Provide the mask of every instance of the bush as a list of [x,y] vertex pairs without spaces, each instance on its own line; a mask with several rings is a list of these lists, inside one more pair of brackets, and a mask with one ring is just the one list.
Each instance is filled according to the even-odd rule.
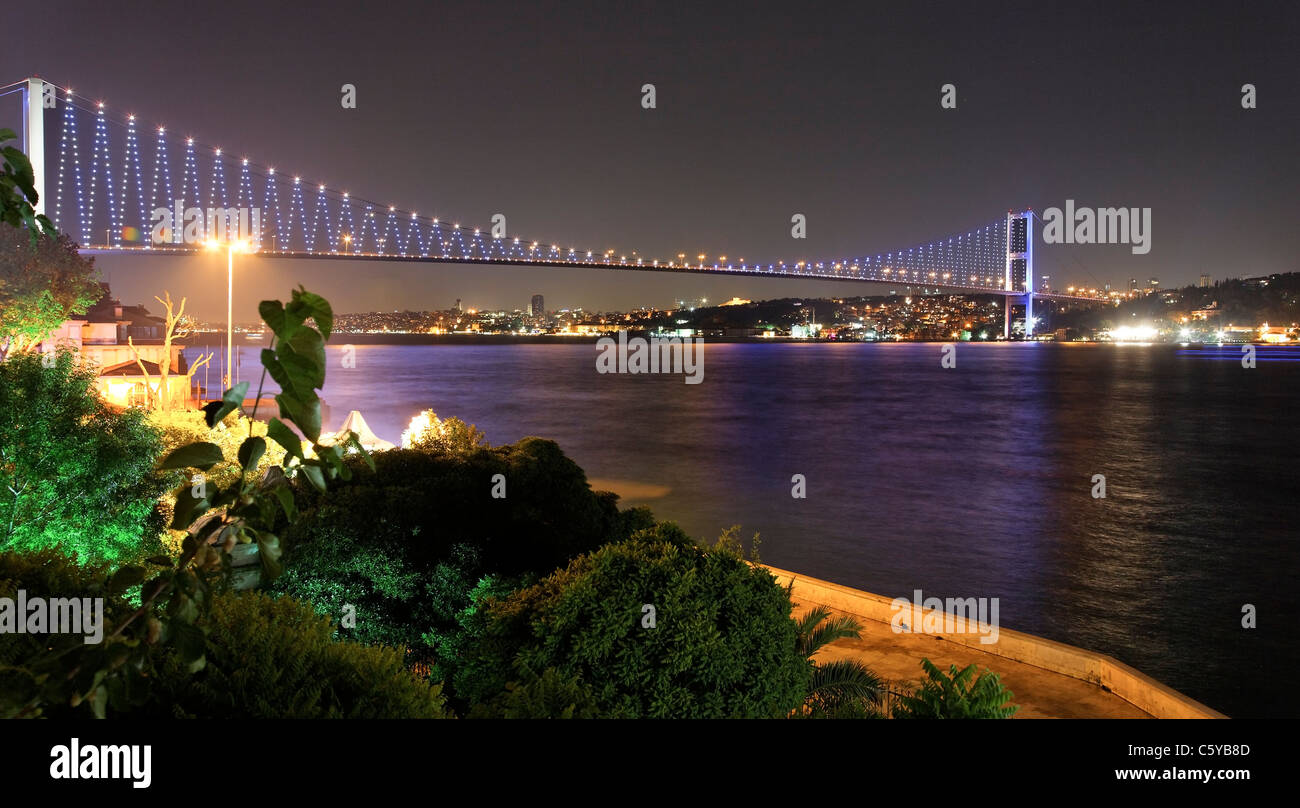
[[952,664],[946,674],[928,659],[923,659],[921,664],[929,678],[915,694],[902,697],[894,711],[894,718],[1007,719],[1019,710],[1018,706],[1008,703],[1015,695],[1001,684],[998,674],[986,670],[975,678],[976,665],[972,664],[960,671]]
[[[339,616],[345,604],[356,607],[356,627],[339,629],[342,637],[409,648],[412,662],[433,658],[447,675],[458,660],[466,610],[473,610],[472,592],[490,577],[494,593],[503,593],[551,572],[574,557],[654,523],[646,509],[618,512],[616,495],[592,491],[582,470],[551,441],[527,438],[514,445],[458,451],[393,450],[374,454],[374,472],[356,458],[348,459],[353,478],[332,484],[328,500],[303,487],[297,493],[302,518],[286,532],[285,572],[274,584],[276,590],[311,602],[323,613]],[[493,499],[494,476],[505,478],[506,497]]]
[[[104,597],[103,627],[113,626],[129,614],[133,608],[123,598],[105,597],[107,568],[96,564],[81,566],[75,558],[55,549],[45,549],[29,552],[0,552],[0,597],[16,599],[19,589],[24,590],[28,597],[59,598],[91,598]],[[13,633],[0,631],[0,716],[9,715],[27,703],[36,694],[36,687],[29,673],[19,667],[51,647],[51,637],[41,634]],[[75,710],[67,704],[55,704],[46,708],[40,714],[49,717],[67,717],[83,714],[85,710]],[[64,635],[67,642],[81,642],[74,637]]]
[[[402,543],[413,562],[426,569],[450,557],[453,545],[470,544],[479,549],[485,568],[508,575],[534,571],[548,572],[611,538],[621,524],[614,494],[592,491],[582,470],[552,441],[528,437],[515,444],[454,454],[414,450],[392,450],[375,454],[373,472],[356,456],[348,459],[353,478],[331,486],[328,501],[306,486],[299,486],[299,508],[305,516],[287,533],[291,547],[309,544],[325,523],[365,535],[377,529]],[[492,497],[494,475],[505,477],[506,497]]]
[[486,704],[475,705],[470,713],[469,718],[546,719],[600,718],[592,689],[577,677],[564,675],[553,668],[548,668],[539,675],[525,669],[522,680],[507,682],[505,691]]
[[83,561],[131,561],[159,552],[163,518],[157,502],[167,487],[167,476],[156,473],[153,467],[161,449],[159,437],[141,410],[114,411],[96,393],[96,371],[80,364],[73,352],[59,351],[48,368],[38,354],[19,354],[0,364],[0,549],[30,550],[61,546]]
[[253,718],[447,718],[439,685],[418,680],[405,669],[400,651],[332,639],[333,625],[304,602],[252,592],[219,594],[205,623],[209,633],[205,668],[191,675],[178,657],[170,654],[157,663],[147,713],[153,717]]
[[402,433],[402,447],[452,454],[469,452],[481,447],[486,448],[486,437],[475,426],[453,416],[443,421],[431,410],[424,410],[412,420],[410,428]]
[[[137,717],[265,717],[290,718],[357,717],[447,717],[439,685],[419,681],[404,668],[400,651],[332,640],[332,624],[306,604],[288,598],[274,599],[259,593],[228,593],[215,596],[212,612],[201,622],[208,628],[206,667],[191,675],[174,651],[159,649],[147,668],[147,689],[113,698],[110,715]],[[105,596],[105,568],[79,566],[73,558],[54,550],[31,553],[0,553],[0,597],[14,598],[20,588],[35,597],[105,597],[104,627],[116,625],[134,610],[123,597]],[[0,633],[0,715],[6,715],[26,703],[35,689],[29,675],[15,667],[47,651],[50,643],[47,635]],[[41,714],[48,717],[89,717],[86,706],[50,705]]]
[[[556,670],[560,676],[588,682],[599,714],[611,717],[785,717],[803,702],[811,681],[811,663],[798,652],[790,597],[766,570],[749,565],[737,552],[724,548],[707,549],[680,543],[636,540],[600,548],[534,585],[492,602],[483,617],[478,642],[456,681],[458,693],[477,703],[491,703],[507,688],[508,670]],[[644,604],[655,607],[655,627],[643,627]]]

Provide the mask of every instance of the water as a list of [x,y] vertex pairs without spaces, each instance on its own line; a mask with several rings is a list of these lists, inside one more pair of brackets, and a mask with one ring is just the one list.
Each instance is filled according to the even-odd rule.
[[[331,408],[327,429],[337,428],[350,409],[360,409],[376,433],[395,443],[410,417],[424,407],[477,424],[495,445],[535,434],[553,439],[592,476],[635,492],[658,515],[710,540],[731,523],[761,534],[764,562],[887,596],[998,597],[1002,626],[1105,652],[1232,716],[1300,716],[1300,697],[1282,681],[1298,664],[1297,544],[1292,526],[1300,496],[1294,451],[1299,435],[1296,363],[1262,360],[1254,370],[1160,346],[962,344],[956,369],[941,369],[938,344],[709,344],[703,384],[685,385],[681,375],[598,375],[593,344],[524,345],[356,345],[355,369],[341,369],[341,347],[332,347],[325,397]],[[1258,609],[1258,629],[1241,628],[1243,604]],[[807,499],[790,497],[794,474],[806,475]],[[1095,474],[1105,475],[1107,497],[1092,498]],[[244,368],[256,367],[256,349],[245,347]]]

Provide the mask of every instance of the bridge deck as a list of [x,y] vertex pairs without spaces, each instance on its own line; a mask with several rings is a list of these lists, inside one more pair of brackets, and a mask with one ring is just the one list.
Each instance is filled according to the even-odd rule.
[[[598,260],[569,260],[459,257],[455,256],[420,256],[353,253],[261,250],[254,255],[266,258],[359,261],[469,265],[481,264],[508,266],[594,269],[684,273],[869,283],[901,289],[936,289],[952,294],[985,294],[1022,297],[1025,292],[978,286],[965,286],[941,283],[902,283],[885,279],[856,275],[850,272],[813,272],[794,269],[769,269],[752,266],[659,264]],[[82,253],[152,256],[190,256],[203,254],[203,249],[154,247],[127,247],[93,245],[79,248]],[[1050,292],[1034,292],[1034,298],[1061,299],[1097,302],[1097,298],[1081,297]]]

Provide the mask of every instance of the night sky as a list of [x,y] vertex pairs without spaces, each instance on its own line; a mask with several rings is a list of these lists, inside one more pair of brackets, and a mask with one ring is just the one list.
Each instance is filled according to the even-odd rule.
[[[706,254],[760,261],[880,253],[960,233],[1019,208],[1065,205],[1151,207],[1152,251],[1136,256],[1125,246],[1037,247],[1038,270],[1056,287],[1159,278],[1165,287],[1194,282],[1203,271],[1217,278],[1300,270],[1297,248],[1300,105],[1300,8],[1296,3],[891,3],[729,5],[600,3],[468,4],[348,1],[276,6],[265,3],[40,3],[43,12],[7,12],[0,85],[35,74],[172,131],[366,198],[480,227],[503,212],[512,236],[651,257]],[[824,296],[880,292],[871,285],[587,270],[246,259],[236,269],[237,319],[253,320],[256,301],[302,283],[332,299],[338,311],[447,308],[458,298],[480,308],[524,308],[531,293],[545,294],[548,307],[627,308],[693,298]],[[125,302],[145,302],[165,287],[205,318],[225,314],[224,258],[100,257],[97,261]],[[0,126],[21,129],[17,96],[0,99]],[[940,85],[956,84],[958,109],[940,109]],[[789,236],[794,212],[808,216],[807,241]],[[1240,87],[1256,84],[1259,108],[1242,110]],[[344,82],[357,86],[357,109],[338,103]],[[641,86],[656,84],[657,109],[641,108]]]

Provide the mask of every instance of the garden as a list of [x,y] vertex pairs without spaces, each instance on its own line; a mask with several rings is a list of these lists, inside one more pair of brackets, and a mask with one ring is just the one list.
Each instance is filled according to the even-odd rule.
[[[712,542],[701,541],[644,508],[620,508],[616,495],[591,489],[584,471],[553,441],[534,437],[494,447],[471,424],[433,416],[408,448],[369,453],[358,440],[322,441],[320,397],[334,316],[330,302],[302,288],[258,308],[274,340],[260,358],[265,373],[279,386],[275,414],[242,410],[252,390],[246,381],[198,410],[111,406],[96,390],[96,373],[69,350],[38,350],[40,337],[89,303],[94,268],[34,214],[24,193],[21,155],[7,154],[0,264],[0,557],[0,716],[135,718],[813,718],[1005,717],[1016,711],[995,673],[925,667],[923,685],[886,707],[884,682],[859,661],[818,661],[822,647],[860,632],[855,620],[816,607],[796,620],[796,603],[731,529]],[[60,633],[48,615],[95,603],[95,642],[85,630]],[[51,604],[39,622],[23,604]],[[234,574],[247,558],[255,562],[252,579]]]

